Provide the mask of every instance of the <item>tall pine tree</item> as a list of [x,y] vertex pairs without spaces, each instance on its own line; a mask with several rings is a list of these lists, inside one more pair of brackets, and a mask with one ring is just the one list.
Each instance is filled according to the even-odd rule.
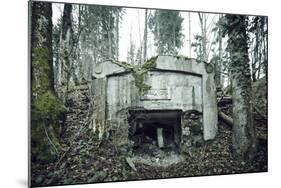
[[182,25],[183,19],[181,16],[179,11],[163,10],[156,10],[153,15],[150,19],[149,22],[149,26],[152,31],[154,35],[155,44],[157,48],[157,53],[161,55],[176,55],[183,44],[182,39],[183,35],[182,30],[183,30]]

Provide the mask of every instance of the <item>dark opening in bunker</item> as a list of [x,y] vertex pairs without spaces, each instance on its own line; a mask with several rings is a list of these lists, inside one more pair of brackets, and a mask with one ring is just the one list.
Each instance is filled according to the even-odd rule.
[[130,110],[129,113],[130,114],[129,121],[130,126],[129,129],[129,138],[131,141],[133,149],[137,150],[146,148],[147,149],[159,148],[165,150],[175,150],[179,149],[180,145],[181,137],[181,110]]

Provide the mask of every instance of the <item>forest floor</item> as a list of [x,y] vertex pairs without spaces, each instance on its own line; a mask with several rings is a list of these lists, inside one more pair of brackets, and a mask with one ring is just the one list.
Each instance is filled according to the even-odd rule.
[[[256,172],[267,172],[267,140],[259,140],[256,154],[253,160],[245,161],[236,159],[232,156],[231,139],[231,127],[220,121],[218,123],[218,134],[214,140],[205,142],[202,146],[196,148],[193,152],[182,154],[184,161],[166,167],[159,167],[151,166],[139,163],[134,163],[135,169],[127,163],[126,156],[118,151],[111,141],[107,140],[98,140],[96,136],[88,129],[88,121],[87,117],[89,106],[88,90],[84,89],[80,89],[70,96],[70,110],[67,115],[66,125],[67,129],[62,142],[63,149],[60,153],[57,160],[48,164],[32,164],[32,185],[37,186],[58,185],[103,182],[151,179],[160,178],[183,177],[229,174]],[[255,122],[257,129],[257,134],[267,137],[267,121],[256,117]],[[231,116],[231,103],[220,108],[222,111]]]

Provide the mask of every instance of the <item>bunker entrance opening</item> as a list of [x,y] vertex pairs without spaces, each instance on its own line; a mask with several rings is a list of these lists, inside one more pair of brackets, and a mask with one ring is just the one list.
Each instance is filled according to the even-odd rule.
[[129,140],[131,141],[133,148],[135,152],[143,152],[148,154],[154,150],[158,150],[160,149],[164,151],[179,150],[180,146],[181,136],[181,110],[132,110],[128,113],[130,114],[129,122],[130,120],[129,135]]

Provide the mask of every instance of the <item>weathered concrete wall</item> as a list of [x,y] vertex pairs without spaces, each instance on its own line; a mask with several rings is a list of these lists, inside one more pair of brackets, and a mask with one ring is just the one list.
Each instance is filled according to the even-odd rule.
[[152,88],[146,92],[140,92],[134,83],[134,79],[131,73],[125,72],[123,68],[109,62],[103,62],[93,75],[94,79],[93,86],[95,92],[94,99],[96,104],[94,114],[94,128],[99,131],[101,137],[105,132],[107,136],[110,136],[120,145],[128,143],[128,108],[137,107],[142,107],[149,110],[159,109],[178,110],[186,111],[191,110],[195,110],[203,113],[203,132],[204,140],[213,139],[217,131],[217,113],[216,96],[214,78],[214,74],[212,66],[202,62],[198,62],[194,59],[187,59],[182,57],[178,58],[170,56],[158,56],[156,63],[157,65],[155,69],[148,72],[145,77],[145,83]]
[[134,80],[131,74],[125,74],[121,75],[108,77],[107,86],[107,100],[106,111],[107,117],[108,127],[112,135],[107,135],[113,137],[113,139],[118,145],[122,145],[127,143],[128,135],[128,128],[129,128],[127,111],[128,107],[134,106],[138,106],[139,97],[138,93],[138,89],[134,86]]
[[202,112],[202,80],[201,76],[196,75],[192,75],[184,73],[156,70],[158,71],[153,71],[149,72],[145,80],[147,84],[152,88],[145,93],[141,94],[140,102],[140,106],[142,106],[147,109],[180,109],[184,111],[191,109],[195,109]]
[[206,140],[214,138],[217,132],[217,112],[216,95],[216,91],[214,79],[214,70],[211,66],[207,64],[202,62],[198,62],[194,59],[177,58],[169,56],[159,56],[157,59],[157,68],[165,70],[174,70],[187,72],[202,75],[202,89],[203,109],[203,113],[204,135],[204,139]]
[[92,89],[94,94],[93,98],[94,102],[94,106],[93,123],[93,127],[94,131],[98,133],[99,137],[101,138],[106,130],[106,106],[106,82],[107,82],[106,78],[97,78],[99,79],[95,79],[93,82],[94,87]]

